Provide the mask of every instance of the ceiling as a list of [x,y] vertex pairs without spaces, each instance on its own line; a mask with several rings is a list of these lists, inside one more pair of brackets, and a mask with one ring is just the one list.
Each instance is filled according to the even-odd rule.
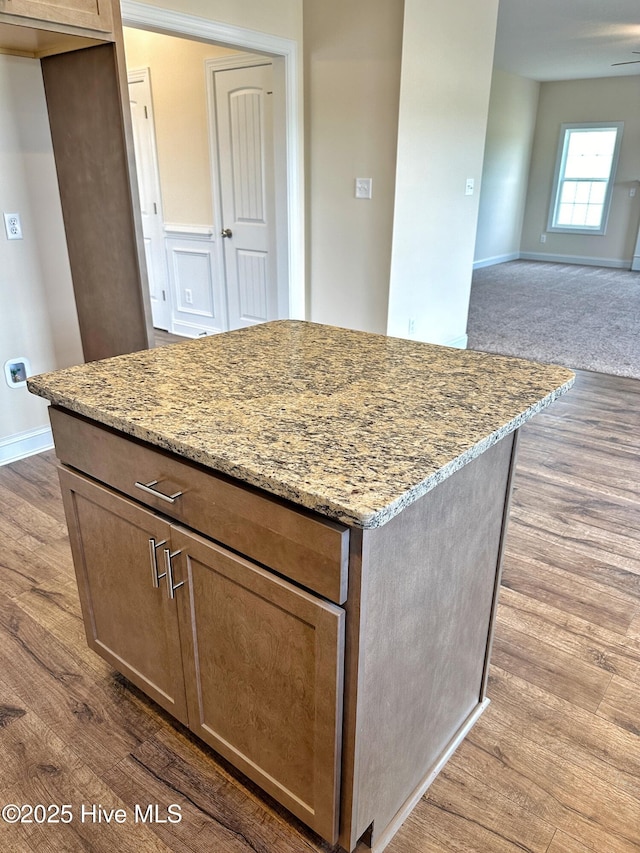
[[640,0],[500,0],[495,58],[495,66],[501,70],[540,81],[575,79],[628,75],[640,75],[640,64],[611,67],[612,63],[640,59],[640,55],[631,54],[634,49],[640,51]]

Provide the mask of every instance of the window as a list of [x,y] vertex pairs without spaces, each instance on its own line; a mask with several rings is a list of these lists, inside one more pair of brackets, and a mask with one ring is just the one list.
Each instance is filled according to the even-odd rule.
[[623,121],[610,123],[562,124],[561,130],[551,207],[548,226],[549,231],[604,234],[608,216],[618,155],[623,129]]

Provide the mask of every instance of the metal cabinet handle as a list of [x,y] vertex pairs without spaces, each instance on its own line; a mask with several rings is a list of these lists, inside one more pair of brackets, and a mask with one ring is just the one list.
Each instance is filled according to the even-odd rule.
[[166,502],[173,504],[183,493],[181,490],[171,495],[165,494],[156,489],[152,488],[154,486],[160,481],[154,480],[146,484],[136,481],[134,486],[145,492]]
[[166,572],[168,595],[170,599],[175,599],[175,590],[184,585],[184,580],[174,585],[173,573],[172,558],[180,554],[181,550],[171,552],[168,548],[164,548],[164,553]]
[[152,584],[154,588],[158,589],[160,585],[159,580],[166,576],[166,572],[162,574],[158,573],[157,557],[156,550],[167,543],[165,539],[157,543],[154,538],[149,538],[149,546],[152,580]]

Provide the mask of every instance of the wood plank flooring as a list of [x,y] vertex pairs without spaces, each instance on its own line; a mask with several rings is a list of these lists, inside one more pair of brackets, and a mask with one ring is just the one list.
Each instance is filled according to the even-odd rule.
[[191,339],[189,338],[176,335],[160,329],[154,328],[154,346],[156,347],[163,346],[174,343],[182,343]]
[[[581,372],[574,390],[523,428],[489,686],[490,706],[388,847],[389,853],[639,853],[640,837],[640,381]],[[0,851],[11,853],[74,853],[80,851],[131,853],[311,853],[330,849],[86,648],[52,452],[0,468],[0,803],[72,803],[75,818],[72,824],[0,824]],[[162,812],[172,802],[182,806],[182,823],[96,823],[80,820],[81,804],[127,809],[158,803]]]

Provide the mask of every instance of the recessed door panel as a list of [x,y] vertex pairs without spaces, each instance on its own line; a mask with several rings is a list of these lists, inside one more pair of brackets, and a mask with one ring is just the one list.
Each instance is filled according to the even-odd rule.
[[188,582],[189,596],[182,597],[181,616],[185,672],[191,729],[329,841],[337,838],[344,616],[344,610],[302,590],[230,552],[191,533],[174,527],[171,534],[175,549],[180,551],[178,576]]
[[[60,470],[60,478],[88,642],[93,649],[152,698],[183,722],[187,721],[176,606],[176,601],[169,598],[163,573],[163,545],[169,542],[170,527],[166,521],[99,485],[66,470]],[[156,561],[158,586],[154,585],[154,560]]]

